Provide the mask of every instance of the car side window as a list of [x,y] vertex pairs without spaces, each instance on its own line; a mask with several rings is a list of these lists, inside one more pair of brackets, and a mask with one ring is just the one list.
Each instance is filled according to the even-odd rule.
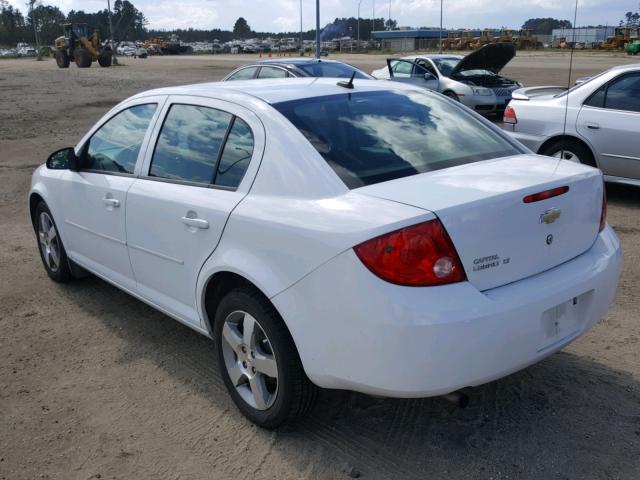
[[182,181],[210,184],[213,180],[221,149],[233,118],[231,114],[212,108],[192,105],[174,104],[170,108],[158,137],[149,172],[149,176]]
[[254,78],[256,73],[257,67],[248,67],[239,70],[232,74],[226,81],[235,80],[245,80]]
[[640,112],[640,74],[626,74],[617,79],[613,80],[609,85],[607,89],[604,103],[604,107],[608,109],[623,110],[627,111]]
[[284,69],[275,67],[267,66],[262,66],[258,75],[258,78],[264,79],[265,78],[285,78],[289,76],[287,72]]
[[237,187],[242,179],[248,167],[253,153],[254,143],[253,135],[248,125],[242,120],[236,117],[230,131],[222,154],[214,181],[214,184],[231,187]]
[[429,61],[423,60],[423,61],[419,63],[419,64],[435,77],[437,78],[438,76],[435,67]]
[[607,86],[606,84],[596,90],[584,103],[585,105],[595,107],[601,108],[604,106],[604,102]]
[[100,127],[92,136],[88,142],[81,157],[81,170],[91,170],[114,173],[133,174],[140,149],[150,122],[157,108],[157,104],[145,104],[131,107],[117,114]]
[[392,69],[394,73],[394,77],[401,78],[411,77],[412,72],[414,64],[403,60],[397,60],[392,65]]

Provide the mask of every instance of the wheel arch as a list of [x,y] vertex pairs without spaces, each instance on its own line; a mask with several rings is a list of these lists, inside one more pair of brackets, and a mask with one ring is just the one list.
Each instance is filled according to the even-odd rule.
[[[232,269],[221,269],[210,274],[204,283],[201,289],[201,308],[204,325],[210,336],[213,338],[215,314],[217,307],[224,296],[234,289],[241,287],[248,288],[258,294],[271,304],[276,311],[278,310],[263,289],[258,286],[256,282],[248,276]],[[278,312],[278,313],[286,326],[283,316]]]
[[588,149],[591,154],[596,168],[599,168],[598,161],[593,148],[583,139],[577,136],[564,133],[566,134],[559,134],[551,137],[546,140],[541,145],[538,149],[537,153],[542,155],[545,150],[551,145],[556,142],[560,140],[569,140],[576,141]]
[[29,211],[30,215],[31,223],[35,230],[35,213],[37,206],[40,202],[46,202],[41,194],[37,192],[31,192],[29,196]]

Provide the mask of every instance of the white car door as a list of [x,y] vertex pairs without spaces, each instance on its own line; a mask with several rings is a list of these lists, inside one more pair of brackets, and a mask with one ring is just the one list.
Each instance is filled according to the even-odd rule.
[[436,75],[427,68],[425,60],[419,60],[423,63],[420,64],[416,61],[405,59],[387,59],[390,80],[414,85],[436,91],[439,89],[439,81]]
[[65,171],[65,181],[59,183],[56,193],[57,200],[64,222],[65,244],[69,257],[98,274],[128,289],[134,289],[135,283],[126,245],[125,214],[127,192],[134,181],[139,165],[138,160],[151,132],[150,127],[157,117],[163,97],[151,97],[131,102],[114,114],[86,136],[77,152],[79,159],[79,171]]
[[585,101],[578,115],[576,127],[578,131],[594,147],[598,163],[605,175],[639,179],[640,175],[640,73],[635,72],[620,75],[597,90]]
[[229,102],[184,96],[171,96],[162,113],[164,121],[158,123],[154,131],[155,147],[148,149],[140,178],[135,181],[128,194],[126,221],[129,254],[137,282],[138,293],[185,322],[201,326],[196,306],[196,286],[199,270],[218,244],[229,214],[247,193],[257,169],[264,147],[264,131],[260,120],[249,110]]

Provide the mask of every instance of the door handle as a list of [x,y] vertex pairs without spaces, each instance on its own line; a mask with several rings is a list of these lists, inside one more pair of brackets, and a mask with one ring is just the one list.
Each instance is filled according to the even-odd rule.
[[208,229],[209,227],[209,222],[203,219],[197,218],[193,218],[185,216],[184,215],[181,219],[181,220],[185,225],[201,229]]
[[589,129],[597,130],[600,129],[600,125],[595,123],[588,122],[587,124],[586,122],[586,127]]
[[120,206],[120,201],[112,197],[104,197],[103,199],[103,203],[108,206],[110,206],[116,208]]

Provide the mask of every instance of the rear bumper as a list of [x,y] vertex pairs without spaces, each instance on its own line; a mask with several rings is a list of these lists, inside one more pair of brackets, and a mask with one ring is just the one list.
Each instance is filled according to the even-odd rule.
[[393,285],[380,280],[367,270],[351,250],[346,251],[272,299],[285,320],[297,345],[305,370],[311,380],[321,387],[344,389],[392,397],[422,397],[443,394],[463,387],[479,385],[521,369],[560,349],[584,333],[603,316],[614,297],[620,271],[621,259],[618,238],[608,226],[599,236],[590,250],[568,262],[545,272],[505,286],[481,292],[467,282],[438,287],[412,288]]
[[523,144],[535,153],[539,153],[540,148],[548,138],[544,136],[534,135],[521,132],[514,131],[513,125],[505,124],[502,128],[513,138]]

